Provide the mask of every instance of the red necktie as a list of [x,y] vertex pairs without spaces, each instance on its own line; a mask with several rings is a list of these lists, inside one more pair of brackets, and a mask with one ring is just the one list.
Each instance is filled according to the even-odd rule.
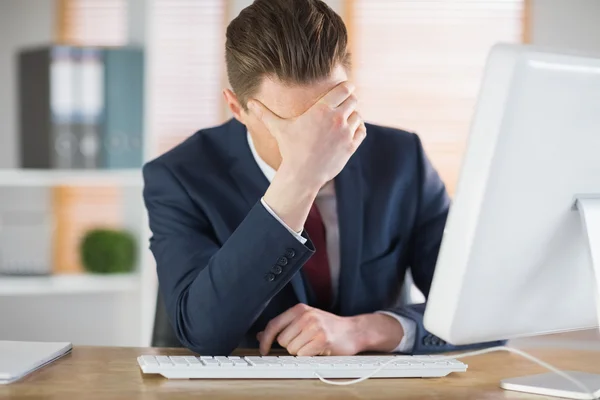
[[328,309],[331,304],[332,298],[332,290],[331,273],[328,258],[326,242],[326,232],[322,217],[317,207],[314,203],[311,208],[305,224],[305,228],[316,250],[315,254],[304,264],[303,271],[317,298],[317,306],[322,309]]

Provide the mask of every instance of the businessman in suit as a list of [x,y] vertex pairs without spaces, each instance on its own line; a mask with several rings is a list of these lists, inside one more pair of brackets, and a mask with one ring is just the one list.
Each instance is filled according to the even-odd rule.
[[406,271],[410,268],[416,285],[427,297],[450,203],[445,187],[427,158],[417,134],[364,123],[358,111],[358,101],[347,75],[350,67],[346,29],[340,17],[321,1],[257,0],[232,21],[227,30],[226,63],[231,89],[223,92],[234,118],[221,126],[202,130],[144,167],[144,195],[153,236],[150,245],[156,260],[160,287],[173,329],[183,345],[199,353],[215,355],[228,354],[237,347],[258,347],[264,355],[276,344],[297,355],[351,355],[365,351],[400,352],[422,354],[456,349],[424,330],[422,320],[424,305],[404,306],[397,301]]

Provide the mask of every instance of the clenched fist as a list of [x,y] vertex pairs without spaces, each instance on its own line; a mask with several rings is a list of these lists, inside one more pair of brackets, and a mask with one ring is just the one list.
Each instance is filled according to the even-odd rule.
[[257,337],[260,343],[260,352],[264,355],[268,354],[275,340],[291,354],[301,356],[330,355],[352,355],[365,351],[391,351],[399,344],[404,332],[399,322],[386,315],[380,314],[366,314],[350,317],[341,317],[325,311],[302,304],[298,304],[280,315],[269,322],[264,331],[259,333]]

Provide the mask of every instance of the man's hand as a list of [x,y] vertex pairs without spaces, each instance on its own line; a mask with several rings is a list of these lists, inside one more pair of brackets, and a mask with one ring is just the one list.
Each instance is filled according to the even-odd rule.
[[349,82],[342,82],[325,95],[303,114],[295,118],[282,119],[257,100],[250,100],[247,105],[257,118],[262,121],[277,141],[282,158],[282,162],[273,181],[264,196],[264,200],[279,217],[291,228],[296,231],[301,231],[311,206],[320,188],[340,173],[347,162],[366,136],[366,128],[356,110],[357,100],[353,94],[354,88]]
[[348,82],[342,82],[326,94],[303,114],[295,118],[283,119],[272,112],[259,101],[253,99],[248,102],[248,106],[257,118],[262,122],[277,141],[282,158],[282,164],[280,168],[287,171],[293,171],[294,175],[305,183],[319,188],[339,173],[366,136],[366,129],[356,109],[358,101],[354,94],[354,86]]
[[302,304],[298,304],[270,321],[264,331],[259,333],[257,337],[260,343],[260,352],[264,355],[268,354],[275,340],[291,354],[301,356],[330,355],[352,355],[365,351],[392,351],[400,342],[404,333],[401,326],[396,320],[386,315],[378,314],[366,314],[353,317],[342,317]]

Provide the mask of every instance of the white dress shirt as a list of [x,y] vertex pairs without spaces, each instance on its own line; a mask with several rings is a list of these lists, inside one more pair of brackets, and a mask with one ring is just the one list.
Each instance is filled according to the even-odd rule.
[[[328,182],[318,193],[315,202],[322,217],[326,233],[326,244],[332,284],[332,293],[334,300],[337,299],[340,271],[341,266],[340,259],[340,242],[339,227],[337,209],[337,202],[335,194],[335,186],[333,182]],[[414,343],[416,331],[415,322],[411,320],[387,311],[379,311],[379,313],[385,314],[394,318],[400,323],[404,331],[404,335],[399,344],[393,351],[407,353],[412,350]],[[247,133],[247,138],[250,149],[255,160],[261,170],[269,182],[273,181],[276,171],[271,167],[258,155],[252,139],[249,133]],[[303,244],[306,243],[306,239],[299,233],[294,231],[284,222],[279,217],[262,198],[261,200],[262,204],[268,212],[286,228],[299,241]]]

